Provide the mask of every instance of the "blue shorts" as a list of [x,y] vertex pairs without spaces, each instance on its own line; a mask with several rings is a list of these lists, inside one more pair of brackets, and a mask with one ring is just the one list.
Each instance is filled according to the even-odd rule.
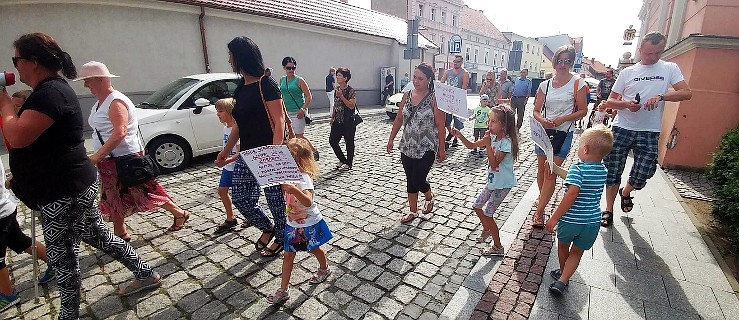
[[452,118],[454,122],[454,127],[459,130],[463,129],[464,125],[460,118],[448,113],[446,114],[445,125],[446,127],[450,127],[452,123]]
[[318,248],[329,241],[333,236],[328,226],[324,220],[321,220],[314,225],[306,227],[296,228],[286,224],[284,234],[284,245],[283,249],[287,252],[308,251]]
[[219,183],[219,187],[224,188],[228,188],[232,187],[232,185],[233,171],[225,170],[227,169],[222,169]]
[[585,250],[589,250],[593,245],[599,233],[600,227],[598,224],[590,225],[575,224],[566,222],[558,221],[556,228],[558,241],[565,243],[572,243],[579,248]]
[[[572,144],[573,137],[573,133],[571,130],[567,135],[559,153],[554,154],[555,157],[558,157],[563,159],[567,158],[568,155],[570,151]],[[535,150],[535,154],[538,155],[545,155],[544,151],[536,145]]]

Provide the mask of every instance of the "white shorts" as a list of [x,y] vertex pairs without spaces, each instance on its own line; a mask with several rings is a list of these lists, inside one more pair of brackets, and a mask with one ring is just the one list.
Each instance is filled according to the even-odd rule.
[[300,119],[299,120],[297,116],[298,112],[287,112],[288,116],[290,119],[292,123],[293,130],[295,134],[304,134],[306,125],[305,121],[305,117],[304,117]]

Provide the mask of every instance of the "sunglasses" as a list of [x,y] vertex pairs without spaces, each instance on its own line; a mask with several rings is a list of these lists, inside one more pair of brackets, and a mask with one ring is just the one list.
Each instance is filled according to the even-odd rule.
[[486,78],[486,80],[490,80],[491,81],[495,79],[491,78]]
[[285,69],[288,70],[295,70],[296,68],[295,66],[289,67],[291,66],[286,66]]
[[556,62],[556,64],[563,64],[570,65],[573,61],[573,59],[557,59]]
[[452,62],[456,63],[461,63],[464,61],[460,60],[456,60]]
[[16,66],[17,68],[18,61],[21,60],[28,60],[27,58],[21,57],[12,57],[12,62],[15,68]]

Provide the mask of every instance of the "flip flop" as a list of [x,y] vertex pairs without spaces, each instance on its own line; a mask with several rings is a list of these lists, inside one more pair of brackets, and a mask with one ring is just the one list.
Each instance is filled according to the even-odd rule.
[[417,212],[409,211],[401,218],[401,222],[404,223],[409,223],[416,219],[419,215]]
[[143,280],[134,280],[118,291],[118,296],[124,297],[146,290],[157,288],[161,286],[161,276],[155,272],[151,276]]

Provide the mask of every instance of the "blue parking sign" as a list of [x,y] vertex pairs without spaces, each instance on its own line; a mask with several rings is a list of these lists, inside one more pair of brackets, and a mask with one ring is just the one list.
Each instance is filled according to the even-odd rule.
[[462,40],[461,36],[455,34],[455,35],[451,36],[449,40],[449,53],[461,53],[462,51]]

